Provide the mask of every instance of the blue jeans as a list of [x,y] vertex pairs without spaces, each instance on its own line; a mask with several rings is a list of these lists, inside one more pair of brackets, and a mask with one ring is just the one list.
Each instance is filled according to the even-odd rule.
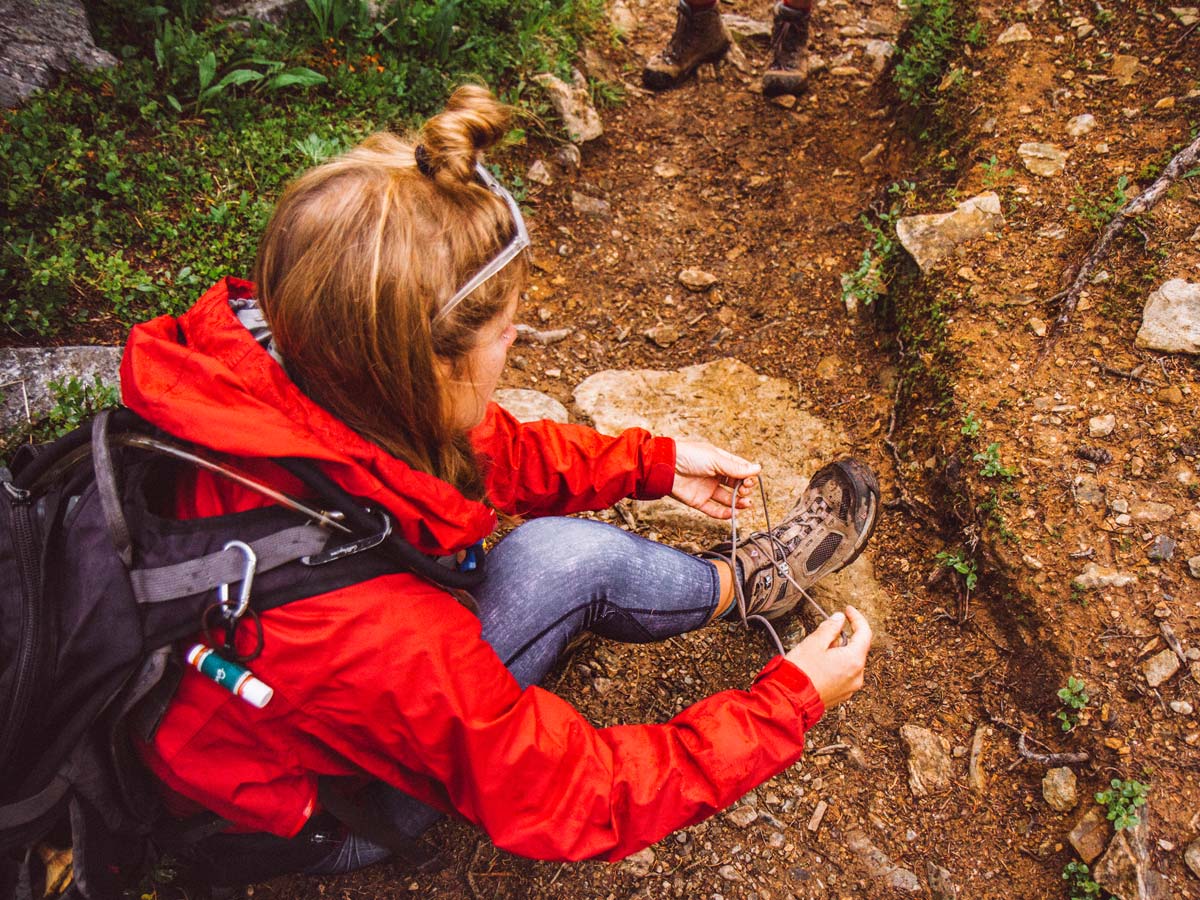
[[[712,617],[720,596],[719,574],[713,564],[602,523],[576,518],[541,518],[523,524],[507,536],[486,556],[487,578],[475,592],[483,636],[523,688],[541,681],[573,638],[585,630],[621,642],[648,643],[703,627]],[[441,813],[380,782],[372,786],[374,801],[403,833],[415,838],[442,817]],[[386,858],[390,851],[362,837],[350,835],[331,848],[328,855],[306,870],[310,875],[349,872]]]

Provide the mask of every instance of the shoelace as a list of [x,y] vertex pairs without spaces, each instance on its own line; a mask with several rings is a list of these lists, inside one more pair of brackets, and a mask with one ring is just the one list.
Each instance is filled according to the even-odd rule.
[[[787,561],[787,546],[774,533],[771,525],[764,482],[761,476],[758,481],[764,517],[766,522],[766,531],[751,532],[747,540],[762,548],[760,541],[765,541],[772,550],[776,572],[794,587],[813,609],[825,620],[831,617],[792,576]],[[731,509],[731,537],[730,560],[735,601],[742,623],[748,626],[750,621],[758,622],[767,630],[780,655],[785,655],[786,651],[774,627],[766,617],[758,614],[749,614],[742,581],[737,572],[736,555],[738,544],[737,517],[737,499],[742,480],[738,480],[732,488]]]

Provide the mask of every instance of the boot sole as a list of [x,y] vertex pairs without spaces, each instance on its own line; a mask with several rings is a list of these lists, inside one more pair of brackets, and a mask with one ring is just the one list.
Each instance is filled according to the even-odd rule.
[[703,65],[710,64],[717,66],[724,60],[732,44],[726,44],[720,51],[709,55],[697,61],[686,69],[681,70],[677,75],[673,76],[666,72],[647,68],[643,68],[643,85],[648,89],[656,91],[666,90],[679,86],[695,75],[698,69]]

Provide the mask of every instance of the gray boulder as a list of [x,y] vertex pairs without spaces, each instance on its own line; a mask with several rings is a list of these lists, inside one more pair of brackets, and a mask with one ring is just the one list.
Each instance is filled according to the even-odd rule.
[[90,69],[116,66],[117,60],[113,55],[97,47],[92,39],[86,14],[80,0],[0,0],[0,106],[7,108],[17,106],[36,90],[50,86],[74,64]]
[[1182,279],[1173,279],[1151,294],[1143,310],[1143,320],[1135,341],[1137,346],[1144,349],[1195,354],[1200,354],[1200,284],[1189,282]]
[[34,420],[44,417],[54,404],[49,382],[63,381],[72,376],[90,384],[97,374],[105,384],[118,384],[118,368],[123,350],[119,347],[95,346],[77,346],[56,348],[0,348],[0,391],[4,404],[0,417],[0,433],[6,433],[26,422],[28,417]]

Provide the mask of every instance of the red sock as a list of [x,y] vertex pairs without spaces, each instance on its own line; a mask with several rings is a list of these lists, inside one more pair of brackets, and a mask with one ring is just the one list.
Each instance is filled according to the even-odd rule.
[[797,10],[807,11],[811,12],[812,0],[783,0],[783,5],[790,9]]

